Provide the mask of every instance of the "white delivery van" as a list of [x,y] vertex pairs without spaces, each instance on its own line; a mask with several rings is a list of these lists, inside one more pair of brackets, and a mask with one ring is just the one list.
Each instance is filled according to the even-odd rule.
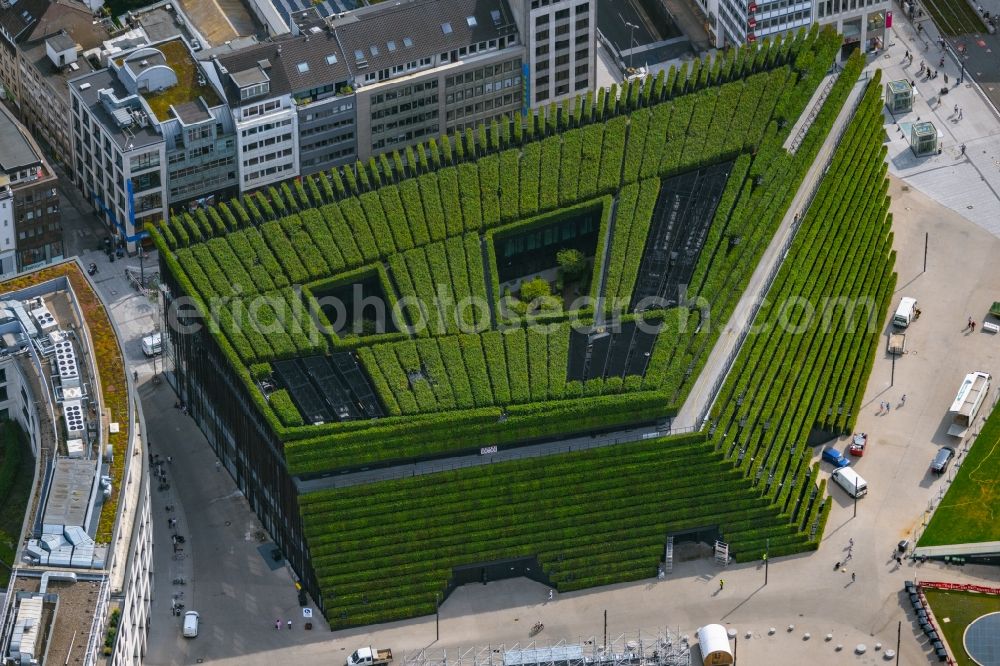
[[192,638],[197,637],[199,629],[199,621],[200,617],[198,612],[194,611],[189,611],[184,614],[183,632],[183,636],[187,638]]
[[843,467],[835,470],[830,477],[850,495],[856,498],[860,498],[866,495],[868,490],[866,481],[850,467]]
[[917,303],[916,299],[911,297],[903,297],[900,302],[894,315],[892,322],[894,326],[901,328],[907,327],[916,317]]
[[158,332],[143,338],[141,342],[143,352],[145,356],[150,357],[160,354],[162,350],[162,342],[161,333]]

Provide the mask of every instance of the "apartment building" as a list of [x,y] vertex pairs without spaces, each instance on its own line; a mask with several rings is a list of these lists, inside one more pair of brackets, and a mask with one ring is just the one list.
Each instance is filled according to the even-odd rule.
[[808,26],[815,22],[832,25],[843,35],[843,57],[856,48],[862,48],[867,52],[884,46],[886,13],[891,9],[889,0],[751,0],[745,3],[734,0],[698,0],[709,16],[709,24],[717,47],[754,42]]
[[257,44],[230,54],[212,57],[207,70],[224,92],[238,131],[238,159],[241,191],[251,190],[299,174],[309,174],[353,161],[356,157],[354,95],[350,85],[351,77],[341,49],[333,35],[322,30],[305,36]]
[[19,43],[18,86],[19,112],[23,123],[56,160],[68,166],[72,163],[72,142],[67,119],[70,114],[68,80],[94,71],[100,66],[97,59],[85,55],[99,49],[112,37],[102,23],[94,20],[93,15],[81,4],[67,0],[58,0],[51,3],[25,39]]
[[596,0],[510,0],[525,46],[524,74],[527,78],[525,88],[530,100],[530,107],[563,102],[596,87]]
[[39,147],[25,127],[18,122],[6,107],[0,107],[0,275],[4,276],[43,265],[63,258],[63,246],[60,209],[56,185],[57,178]]
[[401,148],[447,133],[521,113],[525,106],[522,91],[522,70],[524,51],[510,7],[502,0],[487,2],[472,0],[417,0],[392,6],[370,8],[328,20],[329,29],[335,32],[355,76],[359,159]]
[[236,158],[237,129],[220,90],[214,85],[184,38],[179,37],[134,50],[109,60],[107,68],[70,81],[74,151],[73,178],[119,240],[126,242],[130,251],[140,239],[144,222],[168,217],[168,210],[212,204],[216,197],[230,197],[239,191]]
[[0,82],[4,89],[5,98],[9,100],[17,107],[20,103],[19,51],[18,44],[28,37],[50,4],[50,0],[21,0],[16,3],[6,3],[0,6]]
[[[145,426],[135,387],[121,367],[114,378],[102,366],[101,379],[121,387],[118,399],[124,436],[113,447],[122,470],[112,481],[109,460],[100,454],[110,445],[107,431],[92,422],[109,407],[95,378],[99,353],[115,354],[121,343],[113,333],[99,339],[106,351],[95,350],[91,316],[104,316],[105,309],[86,310],[84,301],[99,301],[86,282],[70,284],[70,278],[83,272],[73,261],[50,272],[25,274],[18,290],[1,294],[0,335],[11,343],[0,349],[0,415],[19,423],[40,466],[26,515],[38,518],[26,522],[22,539],[18,538],[10,579],[0,604],[0,638],[5,664],[106,664],[110,666],[141,666],[146,655],[151,612],[152,588],[151,456],[146,452]],[[113,519],[113,531],[101,534],[102,514]]]

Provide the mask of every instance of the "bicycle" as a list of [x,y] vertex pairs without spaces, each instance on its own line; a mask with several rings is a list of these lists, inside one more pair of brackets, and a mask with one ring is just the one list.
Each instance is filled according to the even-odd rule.
[[530,636],[534,636],[541,632],[544,628],[544,624],[539,621],[534,624],[531,628],[530,632]]

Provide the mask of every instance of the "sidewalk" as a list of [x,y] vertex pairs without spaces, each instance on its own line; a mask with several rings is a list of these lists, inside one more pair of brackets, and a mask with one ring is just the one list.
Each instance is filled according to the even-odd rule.
[[[976,73],[967,71],[965,83],[956,85],[962,69],[949,52],[941,50],[937,41],[939,36],[932,22],[922,19],[923,34],[919,34],[900,10],[894,14],[898,19],[891,30],[888,48],[868,69],[882,68],[884,82],[903,79],[915,81],[916,89],[913,112],[894,118],[885,110],[889,169],[892,174],[994,235],[1000,235],[1000,117],[970,79]],[[916,158],[909,147],[909,134],[912,123],[930,120],[938,130],[942,147],[941,155]],[[937,79],[927,80],[918,76],[921,61],[940,72]],[[992,4],[1000,11],[1000,0],[987,0],[983,4],[988,10]],[[913,56],[912,65],[903,58],[908,50]],[[939,93],[944,86],[950,90],[944,96]],[[955,112],[956,104],[961,110],[961,119]],[[940,57],[945,57],[945,66],[939,66]],[[960,148],[963,144],[967,147],[964,156]],[[948,75],[948,85],[944,84],[944,75]]]

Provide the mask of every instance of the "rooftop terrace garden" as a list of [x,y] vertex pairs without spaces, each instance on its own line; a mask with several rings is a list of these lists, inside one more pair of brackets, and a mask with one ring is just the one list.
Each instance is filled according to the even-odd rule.
[[[219,324],[215,339],[284,446],[288,472],[308,479],[373,464],[388,464],[555,436],[652,422],[672,414],[682,403],[860,73],[863,60],[850,59],[794,155],[781,147],[840,48],[835,33],[814,31],[791,40],[728,52],[719,58],[546,110],[522,122],[485,127],[341,171],[318,174],[149,228],[177,285]],[[773,555],[799,551],[817,542],[828,506],[804,443],[811,427],[850,431],[877,342],[867,327],[825,330],[809,319],[795,333],[755,336],[745,344],[704,434],[614,447],[612,453],[563,454],[529,466],[512,463],[299,497],[323,609],[335,627],[430,613],[454,566],[533,553],[560,590],[655,575],[667,532],[712,523],[736,545],[738,559],[758,558],[769,538]],[[786,298],[867,297],[878,312],[892,285],[876,83],[861,104],[773,289]],[[357,363],[385,418],[310,421],[317,395],[299,395],[285,359]],[[352,284],[384,295],[392,328],[363,313],[350,333],[325,294]],[[685,487],[667,462],[675,452],[708,476],[719,503],[686,513],[676,507],[700,505],[705,483]],[[593,472],[609,454],[629,469],[621,488]],[[842,262],[809,281],[817,261],[835,261],[823,248],[836,248]],[[648,495],[630,490],[645,474],[671,483],[650,483]],[[772,323],[787,314],[764,307],[759,316]],[[525,528],[510,531],[511,500]],[[862,264],[870,270],[848,275],[835,267]],[[470,489],[461,502],[450,495],[452,486]],[[606,548],[634,533],[623,552]],[[557,259],[566,250],[580,253],[572,263]],[[599,519],[574,523],[593,508]],[[850,318],[832,311],[837,324]]]
[[120,424],[117,432],[109,433],[107,441],[113,448],[113,457],[109,471],[115,491],[103,502],[95,538],[98,543],[107,543],[111,541],[116,521],[130,427],[129,399],[124,360],[117,336],[106,309],[77,264],[71,260],[63,263],[19,276],[13,279],[0,283],[0,293],[13,291],[61,277],[67,278],[86,324],[95,355],[96,369],[100,383],[101,408],[109,411],[113,422]]
[[220,104],[220,99],[212,86],[203,79],[199,82],[199,68],[181,38],[170,41],[155,45],[155,48],[162,52],[168,65],[174,72],[177,78],[177,84],[161,92],[143,95],[147,102],[159,121],[163,122],[171,118],[170,105],[176,106],[203,98],[210,108]]

